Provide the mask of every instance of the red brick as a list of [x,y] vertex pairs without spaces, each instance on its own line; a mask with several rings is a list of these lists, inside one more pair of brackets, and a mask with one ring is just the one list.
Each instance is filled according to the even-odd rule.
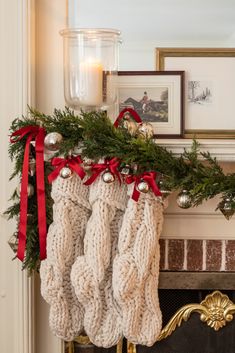
[[183,270],[184,256],[184,240],[169,240],[168,243],[168,260],[169,266],[168,270]]
[[190,271],[200,271],[202,270],[203,256],[203,244],[202,240],[187,240],[187,270]]
[[206,243],[206,271],[220,271],[221,266],[222,254],[222,241],[218,240],[207,240]]
[[226,266],[225,264],[226,271],[235,271],[235,240],[229,240],[227,241],[226,242]]
[[160,247],[160,270],[164,270],[165,268],[165,241],[164,239],[160,239],[159,243]]

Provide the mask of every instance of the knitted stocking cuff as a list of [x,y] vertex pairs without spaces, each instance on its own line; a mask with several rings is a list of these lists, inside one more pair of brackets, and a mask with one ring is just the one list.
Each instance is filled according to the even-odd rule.
[[161,329],[161,314],[159,306],[157,290],[159,271],[159,245],[158,241],[162,229],[163,217],[163,206],[151,192],[146,195],[141,195],[137,203],[130,198],[124,216],[119,238],[118,247],[118,254],[114,260],[113,273],[113,284],[114,296],[118,303],[121,309],[123,317],[122,323],[124,336],[131,342],[146,345],[151,345],[156,341]]
[[121,185],[116,181],[111,184],[105,184],[100,177],[90,187],[90,191],[89,200],[92,206],[92,214],[88,222],[84,242],[84,256],[79,256],[72,268],[71,278],[78,300],[83,304],[85,312],[84,317],[84,327],[86,332],[93,343],[98,346],[109,347],[117,343],[120,338],[122,333],[121,326],[121,319],[112,295],[112,262],[116,252],[117,239],[127,198],[125,186]]
[[41,293],[45,300],[51,305],[49,322],[53,333],[59,337],[66,340],[71,340],[80,333],[83,327],[83,309],[76,297],[70,279],[71,268],[77,256],[83,254],[83,240],[87,221],[89,217],[88,188],[84,186],[78,175],[74,175],[69,179],[63,179],[59,177],[52,183],[52,196],[54,200],[53,213],[53,222],[49,228],[47,240],[47,259],[42,262],[40,271],[41,279]]

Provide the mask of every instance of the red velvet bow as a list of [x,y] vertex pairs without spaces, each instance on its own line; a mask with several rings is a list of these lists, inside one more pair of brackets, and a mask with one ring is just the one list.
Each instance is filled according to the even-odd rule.
[[142,121],[140,117],[136,111],[131,108],[126,108],[122,110],[118,116],[115,122],[114,121],[114,126],[117,127],[118,127],[119,124],[121,119],[123,118],[126,112],[129,112],[135,120],[136,122],[141,123]]
[[82,164],[82,160],[80,156],[70,156],[72,157],[62,158],[56,157],[51,160],[51,164],[56,168],[48,175],[48,179],[49,183],[51,183],[57,178],[60,173],[61,169],[65,167],[68,167],[79,175],[81,179],[83,179],[85,175],[83,168],[79,165]]
[[44,140],[46,132],[44,128],[37,126],[26,126],[14,132],[10,138],[10,142],[13,143],[20,141],[23,137],[27,136],[25,148],[22,172],[20,199],[20,216],[18,236],[19,243],[17,253],[17,257],[23,262],[26,246],[27,222],[28,194],[27,193],[28,185],[28,168],[29,164],[30,142],[35,139],[36,165],[36,173],[37,195],[38,222],[40,253],[40,259],[42,260],[46,258],[46,238],[47,234],[46,215],[45,194],[44,171]]
[[108,169],[113,175],[116,175],[120,183],[121,183],[121,180],[120,175],[118,169],[118,167],[120,163],[118,159],[118,158],[115,157],[110,160],[107,159],[106,158],[104,163],[97,164],[93,164],[91,170],[93,174],[91,176],[84,184],[85,185],[91,185],[102,172]]
[[127,184],[131,184],[131,183],[135,182],[134,188],[132,196],[132,199],[137,202],[139,198],[140,194],[140,192],[137,188],[138,184],[142,181],[144,181],[149,185],[153,192],[156,196],[160,196],[162,195],[157,185],[155,180],[157,175],[156,172],[146,172],[141,175],[137,176],[138,175],[133,175],[127,176],[125,180]]

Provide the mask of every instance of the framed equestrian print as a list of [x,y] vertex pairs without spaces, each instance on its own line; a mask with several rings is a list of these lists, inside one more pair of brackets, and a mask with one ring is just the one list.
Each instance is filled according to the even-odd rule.
[[184,71],[119,71],[117,84],[118,88],[118,102],[115,113],[117,116],[119,112],[125,108],[133,108],[140,116],[142,121],[151,123],[154,128],[154,136],[161,138],[178,138],[183,136],[184,130]]

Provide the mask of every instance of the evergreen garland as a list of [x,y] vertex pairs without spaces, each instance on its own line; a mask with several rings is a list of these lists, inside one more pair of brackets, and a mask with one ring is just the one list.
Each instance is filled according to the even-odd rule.
[[[67,108],[63,111],[55,110],[52,116],[43,114],[30,108],[29,117],[16,118],[12,123],[10,130],[10,134],[23,127],[30,125],[39,125],[44,127],[48,133],[57,132],[64,136],[59,151],[55,154],[65,157],[72,151],[81,152],[81,156],[97,161],[101,158],[109,158],[116,157],[120,159],[121,166],[130,165],[137,165],[138,169],[133,172],[140,174],[146,171],[156,171],[158,175],[157,183],[163,177],[164,187],[170,190],[187,190],[192,198],[192,206],[196,206],[218,194],[222,194],[222,201],[228,196],[232,199],[231,206],[235,212],[235,173],[225,175],[215,158],[212,158],[209,152],[204,153],[200,152],[198,143],[194,141],[190,152],[186,151],[178,158],[165,148],[158,145],[152,140],[131,136],[127,129],[122,126],[115,128],[105,112],[83,112],[78,116],[72,111]],[[39,268],[39,251],[36,191],[28,202],[28,216],[26,256],[22,267],[31,271]],[[21,176],[26,138],[15,143],[11,143],[9,147],[9,155],[14,164],[14,170],[11,178]],[[47,180],[47,176],[51,170],[50,162],[45,162],[45,170],[47,221],[47,227],[52,223],[52,207],[53,203],[50,195],[51,187]],[[5,212],[9,219],[14,218],[18,219],[20,206],[19,197],[15,189],[11,198],[12,204]],[[29,176],[29,183],[36,187],[36,176]],[[31,155],[35,153],[31,147]]]

